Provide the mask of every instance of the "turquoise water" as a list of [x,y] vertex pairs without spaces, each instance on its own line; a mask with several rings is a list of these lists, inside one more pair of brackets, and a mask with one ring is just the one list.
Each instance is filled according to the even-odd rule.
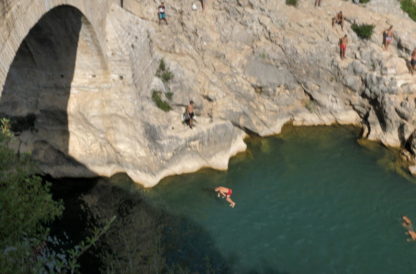
[[[154,206],[165,209],[170,214],[191,220],[210,239],[202,241],[193,240],[186,244],[191,246],[193,252],[181,255],[181,250],[172,251],[172,261],[181,256],[197,256],[198,250],[215,250],[218,263],[214,268],[219,272],[244,273],[416,273],[416,242],[407,242],[404,228],[400,225],[400,215],[407,215],[416,222],[416,181],[397,174],[400,167],[393,164],[396,158],[395,153],[375,144],[361,145],[357,143],[358,130],[348,127],[290,127],[280,136],[262,139],[250,139],[248,151],[233,158],[227,172],[204,170],[197,173],[167,178],[156,187],[144,192]],[[233,189],[232,199],[238,204],[233,210],[223,199],[216,197],[213,188],[219,184]],[[188,234],[192,227],[184,230]]]

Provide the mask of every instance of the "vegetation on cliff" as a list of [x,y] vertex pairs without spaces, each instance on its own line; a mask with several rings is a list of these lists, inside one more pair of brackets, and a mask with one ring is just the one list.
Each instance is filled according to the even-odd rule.
[[370,39],[373,33],[375,27],[374,25],[366,24],[357,24],[353,23],[351,27],[353,31],[357,34],[359,38],[367,40]]
[[409,16],[409,17],[415,21],[416,21],[416,4],[414,0],[402,0],[401,2],[401,6],[402,10],[406,12]]
[[297,4],[297,0],[286,0],[286,4],[288,5],[297,6],[298,2]]

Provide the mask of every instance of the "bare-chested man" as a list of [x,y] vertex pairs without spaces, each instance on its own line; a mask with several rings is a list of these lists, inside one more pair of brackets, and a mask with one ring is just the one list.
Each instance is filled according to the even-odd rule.
[[339,11],[336,16],[332,18],[332,27],[336,26],[335,25],[335,24],[339,24],[340,25],[342,30],[343,30],[344,22],[344,17],[342,13],[342,11]]
[[394,34],[392,28],[393,30],[393,26],[390,26],[389,28],[383,31],[383,42],[384,50],[387,50],[389,45],[392,43]]
[[232,189],[221,186],[219,186],[215,188],[215,192],[217,192],[219,198],[220,197],[226,198],[227,201],[230,205],[230,207],[234,208],[236,204],[231,198],[232,193]]
[[193,125],[194,111],[193,106],[194,108],[194,101],[193,103],[192,99],[186,108],[185,113],[185,122],[192,130]]
[[410,219],[406,216],[402,216],[402,221],[403,221],[402,225],[406,228],[412,228],[412,223]]
[[340,53],[340,57],[341,59],[345,59],[346,55],[346,50],[348,42],[348,39],[346,33],[342,38],[341,37],[339,41]]
[[408,231],[404,233],[406,234],[411,237],[407,240],[410,241],[415,241],[416,239],[416,233],[413,228],[412,223],[412,221],[406,216],[402,216],[402,223],[403,227],[405,227]]
[[409,230],[405,233],[410,236],[410,239],[407,240],[411,240],[415,241],[416,239],[416,232],[412,230]]

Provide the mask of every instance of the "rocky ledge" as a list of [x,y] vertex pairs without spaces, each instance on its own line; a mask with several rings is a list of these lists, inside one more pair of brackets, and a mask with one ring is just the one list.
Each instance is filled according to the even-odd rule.
[[[108,30],[111,42],[106,56],[112,81],[105,90],[92,91],[89,87],[79,88],[81,80],[74,78],[67,106],[69,140],[66,148],[51,135],[49,124],[38,121],[39,130],[21,141],[20,149],[34,152],[45,171],[56,176],[92,176],[96,174],[107,176],[124,171],[135,181],[146,187],[154,186],[161,178],[169,175],[195,171],[202,167],[226,169],[230,157],[246,148],[243,140],[246,131],[262,136],[278,134],[284,124],[307,125],[352,124],[363,128],[363,138],[380,141],[385,145],[402,148],[409,162],[410,171],[416,175],[416,76],[410,75],[407,64],[411,52],[415,46],[416,24],[403,13],[396,1],[373,0],[367,5],[357,5],[346,1],[324,0],[321,7],[313,8],[313,1],[300,1],[298,7],[288,6],[285,1],[259,0],[208,1],[205,10],[200,10],[199,0],[195,11],[190,1],[173,1],[167,4],[168,25],[159,25],[155,13],[155,2],[150,0],[129,0],[123,8],[115,6],[109,18]],[[197,124],[192,130],[181,122],[184,109],[190,99],[196,102]],[[351,23],[376,25],[370,40],[361,40],[351,29]],[[394,25],[394,42],[387,51],[382,48],[382,31],[390,25]],[[346,33],[349,38],[346,60],[339,59],[338,39]],[[331,26],[331,18],[341,9],[347,20],[343,30]],[[152,95],[155,91],[173,108],[168,112],[161,111],[152,100]],[[163,78],[157,71],[162,58],[173,77]],[[120,74],[124,75],[123,83],[115,84]]]

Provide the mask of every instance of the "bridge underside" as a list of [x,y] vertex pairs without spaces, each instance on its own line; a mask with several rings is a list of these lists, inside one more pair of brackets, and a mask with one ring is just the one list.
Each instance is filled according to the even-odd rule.
[[108,83],[108,75],[103,56],[91,25],[79,10],[69,6],[60,6],[46,13],[32,29],[21,44],[9,69],[0,101],[0,114],[12,117],[13,130],[19,134],[20,143],[19,150],[25,152],[32,152],[35,158],[41,162],[64,161],[62,155],[68,152],[69,139],[68,118],[68,111],[71,111],[70,97],[71,93],[88,92],[93,92]]

